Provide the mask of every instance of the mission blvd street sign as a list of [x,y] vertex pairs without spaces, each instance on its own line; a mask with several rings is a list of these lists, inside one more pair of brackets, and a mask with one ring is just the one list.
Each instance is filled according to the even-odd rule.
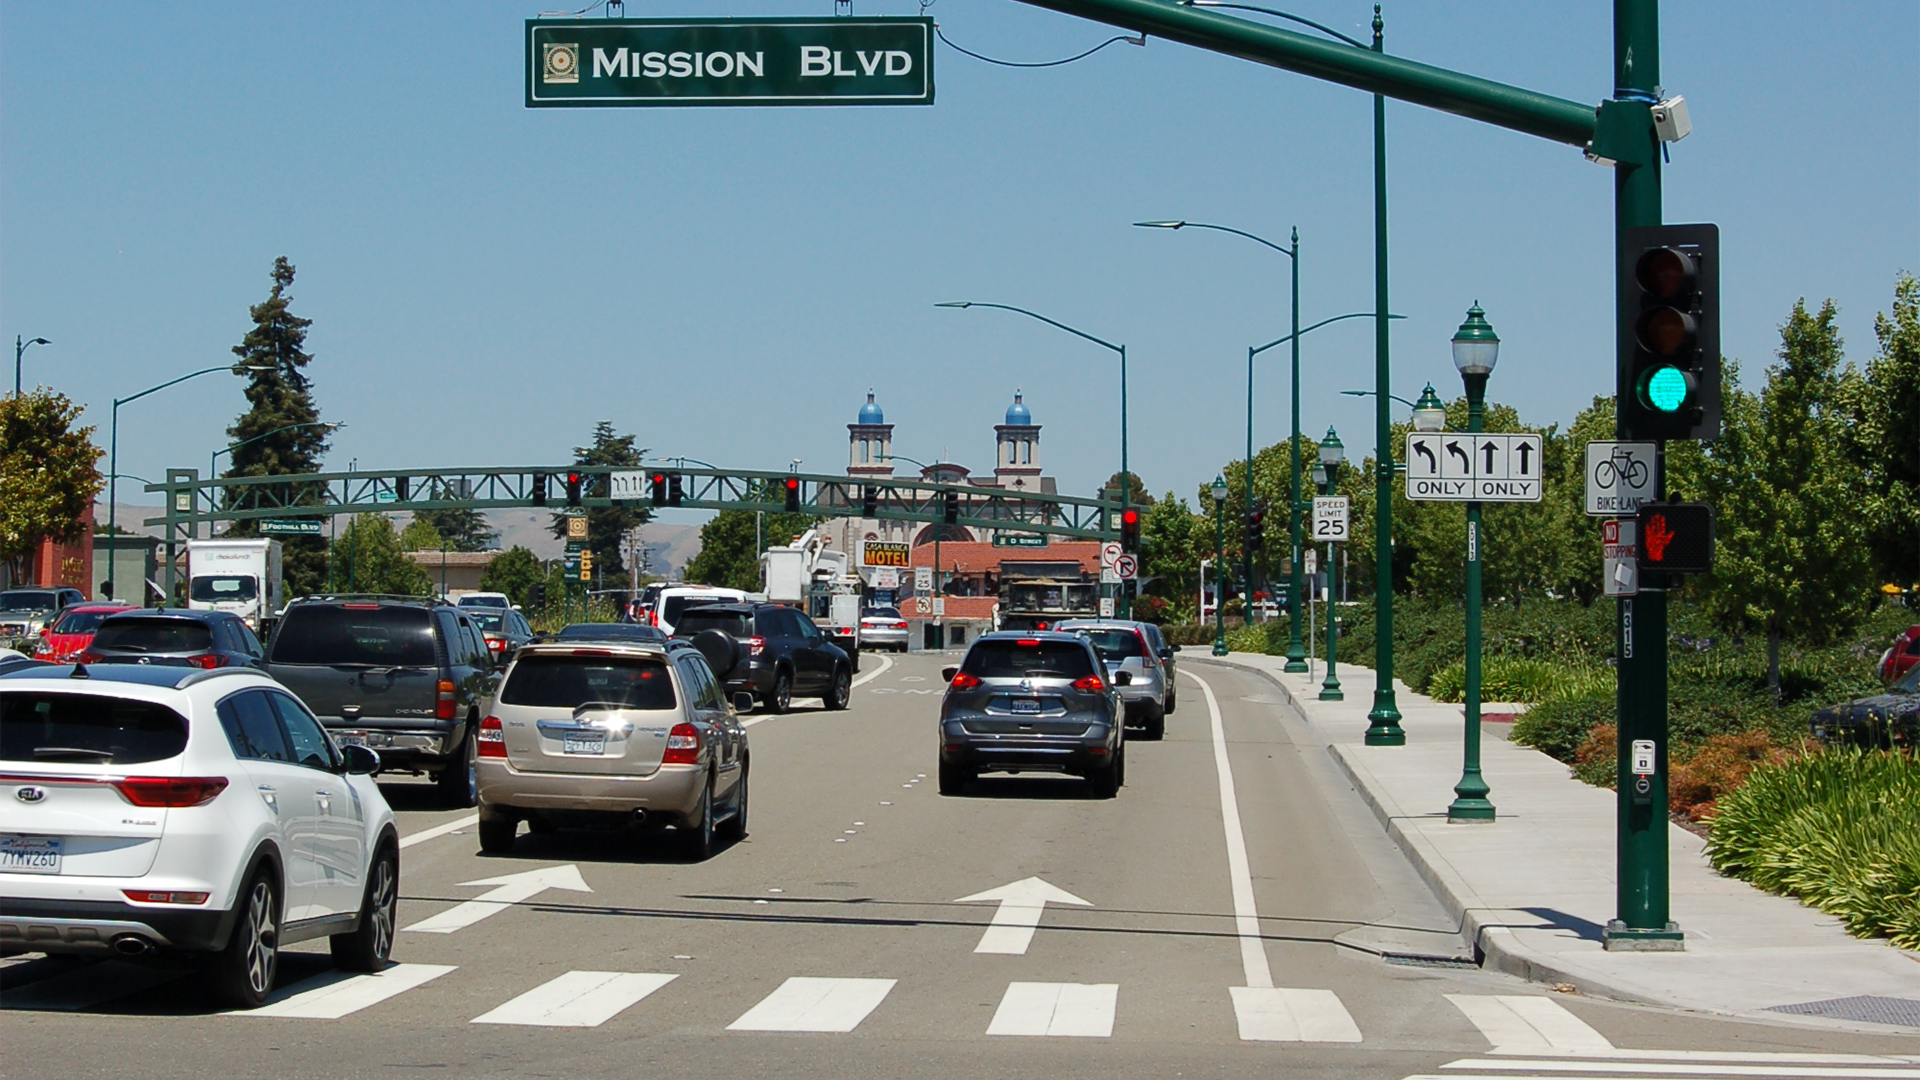
[[1406,496],[1414,500],[1504,502],[1538,502],[1542,498],[1543,436],[1536,434],[1411,433],[1406,438]]
[[932,18],[850,18],[528,20],[526,24],[526,106],[531,107],[610,107],[728,105],[932,104],[934,97],[932,70]]

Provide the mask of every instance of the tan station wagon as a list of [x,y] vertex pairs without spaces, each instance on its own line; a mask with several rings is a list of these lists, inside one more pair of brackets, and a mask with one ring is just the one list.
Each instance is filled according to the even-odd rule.
[[519,649],[480,728],[478,741],[479,839],[483,852],[510,850],[522,820],[537,834],[561,827],[618,824],[675,828],[686,856],[698,862],[713,854],[717,834],[733,840],[745,836],[750,761],[747,736],[703,653],[688,642],[609,641],[532,643]]

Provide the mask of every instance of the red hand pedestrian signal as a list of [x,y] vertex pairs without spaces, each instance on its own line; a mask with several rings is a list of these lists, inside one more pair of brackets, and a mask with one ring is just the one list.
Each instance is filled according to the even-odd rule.
[[1715,542],[1712,510],[1705,503],[1642,503],[1639,509],[1637,553],[1642,571],[1657,571],[1673,574],[1697,574],[1711,572]]
[[1675,535],[1668,529],[1666,515],[1657,513],[1650,516],[1645,537],[1646,546],[1650,560],[1658,562],[1664,559],[1666,550]]

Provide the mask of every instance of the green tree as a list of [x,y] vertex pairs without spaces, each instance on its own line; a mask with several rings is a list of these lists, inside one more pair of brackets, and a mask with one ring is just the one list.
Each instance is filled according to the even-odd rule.
[[1757,397],[1738,388],[1738,365],[1728,364],[1723,391],[1724,433],[1716,443],[1688,445],[1669,457],[1668,492],[1671,498],[1702,496],[1715,507],[1717,542],[1714,572],[1698,583],[1702,601],[1722,626],[1764,633],[1768,649],[1768,683],[1777,700],[1780,693],[1780,647],[1788,637],[1818,645],[1850,629],[1866,611],[1871,565],[1860,506],[1865,491],[1861,472],[1846,456],[1848,419],[1838,395],[1843,346],[1831,300],[1811,315],[1802,300],[1782,326],[1779,363],[1768,368],[1766,385]]
[[443,538],[430,522],[417,514],[399,534],[399,543],[402,550],[407,552],[422,551],[440,551],[443,546]]
[[514,604],[527,605],[527,587],[546,579],[547,571],[532,551],[522,546],[515,546],[493,559],[483,571],[480,583],[481,590],[503,592]]
[[64,542],[79,538],[84,530],[84,516],[105,483],[96,466],[102,453],[90,442],[94,427],[73,427],[82,409],[63,395],[46,389],[0,399],[0,558],[12,568],[12,580],[24,580],[27,560],[45,537]]
[[434,594],[435,584],[426,572],[406,556],[391,522],[383,514],[356,514],[334,543],[331,552],[335,577],[334,588],[351,592],[425,596]]
[[[701,550],[684,568],[684,578],[691,582],[755,591],[761,587],[755,538],[757,516],[763,547],[785,545],[817,521],[810,515],[727,509],[701,528]],[[753,500],[779,505],[785,494],[769,484],[757,486],[751,496]]]
[[490,549],[497,539],[498,532],[491,528],[485,515],[477,510],[450,508],[437,510],[425,510],[415,513],[415,521],[423,521],[430,525],[437,535],[448,544],[450,550],[464,552],[478,552]]
[[[647,507],[616,506],[589,510],[587,547],[592,551],[596,573],[607,588],[624,588],[627,584],[627,571],[623,559],[626,536],[650,519],[651,509]],[[635,435],[617,435],[611,421],[602,420],[596,423],[591,445],[576,449],[575,465],[639,468],[645,449],[635,448]],[[605,475],[590,475],[582,496],[605,496],[608,479]],[[552,514],[551,530],[556,537],[565,539],[568,514]]]
[[[1126,475],[1126,487],[1129,497],[1129,505],[1148,507],[1153,506],[1154,500],[1139,476],[1129,471]],[[1122,474],[1116,471],[1102,486],[1101,491],[1103,495],[1107,493],[1118,493],[1122,488]]]
[[[291,314],[286,290],[294,281],[295,269],[284,255],[274,261],[270,297],[249,309],[254,325],[232,351],[238,359],[233,372],[249,381],[245,392],[250,407],[226,431],[232,442],[246,442],[232,451],[229,469],[222,475],[228,478],[301,474],[318,471],[329,442],[304,369],[314,358],[303,350],[311,320]],[[318,537],[297,536],[283,539],[284,576],[290,596],[316,592],[326,580],[325,541]],[[258,536],[256,522],[234,521],[227,537]],[[287,493],[290,503],[317,502],[321,493],[294,488]]]
[[1146,578],[1145,589],[1148,594],[1165,597],[1172,602],[1174,611],[1185,614],[1196,600],[1200,559],[1212,559],[1213,530],[1211,518],[1194,515],[1185,501],[1168,492],[1145,511],[1141,524],[1142,575]]
[[1897,278],[1892,314],[1878,313],[1874,324],[1880,352],[1859,375],[1849,372],[1843,386],[1852,420],[1850,441],[1853,456],[1865,473],[1869,527],[1867,539],[1873,558],[1873,570],[1878,582],[1920,587],[1920,285],[1911,273]]

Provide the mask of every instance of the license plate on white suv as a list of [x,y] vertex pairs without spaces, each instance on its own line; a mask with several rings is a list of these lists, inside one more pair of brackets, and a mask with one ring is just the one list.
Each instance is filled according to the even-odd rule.
[[15,836],[0,836],[0,872],[56,875],[60,873],[63,841],[59,838]]
[[599,755],[604,754],[607,737],[603,734],[583,735],[567,734],[563,736],[563,753],[570,755]]

